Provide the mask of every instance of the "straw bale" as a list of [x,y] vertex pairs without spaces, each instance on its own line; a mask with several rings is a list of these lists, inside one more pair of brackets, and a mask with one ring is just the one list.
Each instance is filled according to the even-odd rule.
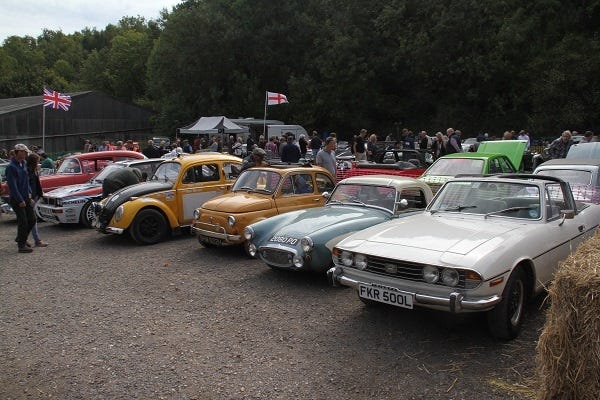
[[537,348],[537,370],[541,385],[538,397],[543,400],[556,399],[568,399],[595,400],[599,398],[600,388],[600,232],[585,242],[568,258],[560,266],[555,275],[554,281],[549,290],[548,297],[551,303],[546,316],[546,321]]

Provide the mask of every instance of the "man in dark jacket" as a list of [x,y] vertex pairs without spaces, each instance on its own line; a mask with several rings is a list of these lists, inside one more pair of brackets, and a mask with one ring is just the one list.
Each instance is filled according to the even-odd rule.
[[10,162],[6,169],[6,177],[9,188],[9,203],[16,215],[17,221],[17,235],[16,240],[19,253],[28,253],[32,252],[31,246],[27,244],[27,239],[32,229],[36,222],[36,218],[33,209],[33,203],[27,168],[25,160],[30,151],[24,144],[18,144],[14,146],[15,156]]
[[120,168],[109,174],[104,180],[102,184],[102,190],[103,192],[102,197],[104,198],[118,190],[127,186],[139,183],[142,179],[142,174],[139,169],[135,168],[127,167],[123,167],[125,168]]
[[293,143],[293,136],[288,131],[287,139],[287,143],[282,147],[281,152],[281,161],[288,163],[297,163],[301,157],[300,149],[297,145]]

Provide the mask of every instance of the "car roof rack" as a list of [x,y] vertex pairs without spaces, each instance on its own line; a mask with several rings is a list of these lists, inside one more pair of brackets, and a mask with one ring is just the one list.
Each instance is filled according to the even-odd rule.
[[306,167],[312,167],[312,165],[310,161],[306,159],[300,159],[297,163],[293,163],[277,161],[268,163],[270,164],[268,165],[275,168],[285,168]]

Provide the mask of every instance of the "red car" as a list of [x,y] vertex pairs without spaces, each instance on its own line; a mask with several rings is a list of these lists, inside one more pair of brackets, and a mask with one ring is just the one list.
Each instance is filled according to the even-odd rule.
[[[40,178],[43,191],[46,192],[63,186],[84,183],[89,181],[96,173],[104,168],[108,163],[126,160],[147,158],[142,153],[131,151],[119,150],[113,151],[104,151],[76,154],[66,157],[60,165],[56,173],[42,176]],[[8,185],[4,181],[2,184],[2,197],[8,197]]]
[[365,175],[377,175],[382,174],[404,176],[416,178],[422,174],[432,162],[431,156],[426,153],[410,149],[393,149],[380,152],[375,162],[363,162],[357,163],[350,160],[343,161],[338,163],[337,176],[338,181],[349,177]]

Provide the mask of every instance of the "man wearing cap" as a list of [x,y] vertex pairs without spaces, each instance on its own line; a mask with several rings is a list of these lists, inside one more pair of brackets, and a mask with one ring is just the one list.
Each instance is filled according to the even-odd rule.
[[14,146],[15,156],[10,162],[6,169],[6,177],[9,188],[9,203],[16,215],[18,228],[16,241],[18,245],[18,249],[19,253],[28,253],[32,252],[31,246],[27,243],[27,239],[32,229],[36,222],[36,218],[33,209],[33,204],[25,159],[29,153],[29,149],[23,144],[18,144]]
[[264,160],[266,153],[262,148],[255,147],[250,155],[243,160],[242,166],[240,171],[253,167],[258,166],[266,166],[268,165]]

